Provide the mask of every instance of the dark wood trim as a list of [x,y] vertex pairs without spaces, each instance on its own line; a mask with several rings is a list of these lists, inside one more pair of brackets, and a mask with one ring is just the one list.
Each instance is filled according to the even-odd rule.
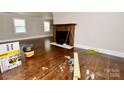
[[68,23],[66,24],[55,24],[52,26],[64,26],[67,25],[65,26],[70,25],[78,25],[74,23]]

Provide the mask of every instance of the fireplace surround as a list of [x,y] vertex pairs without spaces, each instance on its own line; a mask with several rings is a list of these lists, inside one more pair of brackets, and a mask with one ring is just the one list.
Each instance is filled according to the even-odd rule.
[[[75,26],[77,24],[73,23],[68,23],[70,24],[54,24],[53,26],[53,30],[54,42],[59,43],[57,40],[57,38],[60,38],[57,36],[56,36],[59,30],[60,31],[62,32],[63,31],[67,31],[64,33],[69,32],[69,36],[67,37],[65,41],[67,41],[65,43],[71,46],[74,46],[74,40]],[[63,44],[64,40],[63,42],[59,42],[62,44]],[[65,34],[66,36],[68,35],[66,34]],[[59,36],[61,37],[63,36]]]

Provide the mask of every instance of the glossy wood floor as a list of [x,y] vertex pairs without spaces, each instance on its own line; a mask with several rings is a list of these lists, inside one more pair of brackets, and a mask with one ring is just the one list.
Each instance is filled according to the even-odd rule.
[[[117,79],[115,80],[120,80],[124,79],[124,58],[120,58],[107,55],[104,54],[90,55],[83,52],[84,50],[76,48],[70,50],[61,48],[51,45],[50,44],[53,40],[53,38],[52,37],[48,37],[49,38],[36,39],[20,41],[21,49],[22,49],[24,45],[28,44],[32,44],[34,45],[35,55],[31,58],[29,58],[23,59],[23,61],[22,65],[6,72],[2,74],[0,74],[0,79],[11,80],[71,80],[73,75],[72,68],[72,66],[68,64],[68,59],[64,57],[67,56],[71,56],[73,59],[73,55],[74,51],[78,52],[79,54],[79,59],[81,74],[81,79],[84,80],[85,80],[87,76],[86,73],[87,70],[94,74],[94,79],[97,80],[112,80]],[[23,56],[23,53],[22,54]]]

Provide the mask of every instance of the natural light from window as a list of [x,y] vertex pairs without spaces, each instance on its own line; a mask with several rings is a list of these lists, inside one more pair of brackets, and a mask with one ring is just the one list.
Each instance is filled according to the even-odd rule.
[[44,21],[44,32],[50,32],[50,22],[48,21]]
[[25,33],[26,32],[25,25],[25,20],[23,19],[14,19],[15,32],[18,33]]

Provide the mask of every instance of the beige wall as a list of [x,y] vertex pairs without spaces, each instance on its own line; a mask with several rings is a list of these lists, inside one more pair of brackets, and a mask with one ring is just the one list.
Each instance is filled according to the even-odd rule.
[[[33,37],[37,36],[46,35],[52,34],[52,31],[48,33],[46,33],[44,32],[43,21],[46,20],[52,20],[52,13],[21,13],[17,12],[19,13],[0,13],[0,41],[5,40],[23,38]],[[21,34],[16,34],[14,28],[13,18],[24,18],[26,21],[26,31],[28,31],[24,34],[20,33]]]
[[61,23],[77,23],[75,37],[75,44],[78,44],[92,47],[104,49],[115,51],[122,52],[124,52],[124,13],[95,13],[75,12],[76,13],[69,12],[71,13],[65,12],[67,13],[61,12],[57,12],[59,13],[53,13],[54,23],[56,24]]

